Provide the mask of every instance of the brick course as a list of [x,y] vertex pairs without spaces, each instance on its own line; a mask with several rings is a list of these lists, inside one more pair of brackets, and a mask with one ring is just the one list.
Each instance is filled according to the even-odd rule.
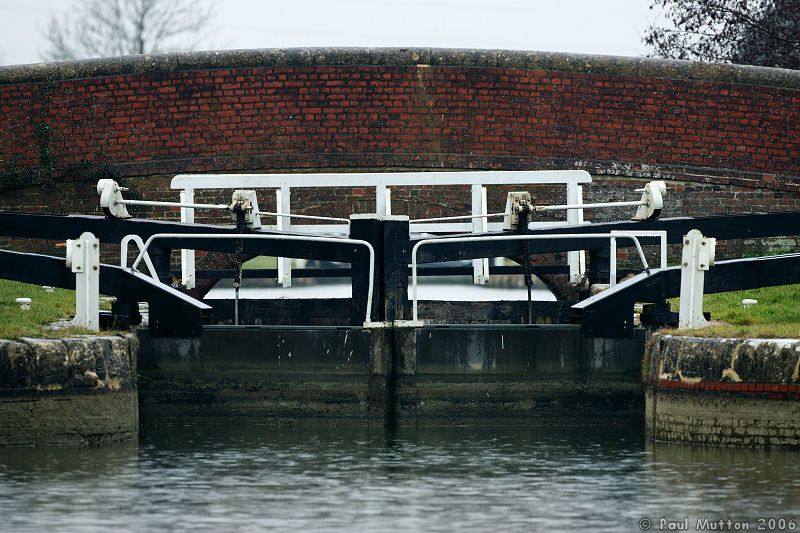
[[[99,177],[112,176],[133,186],[134,195],[147,199],[175,199],[168,178],[179,172],[290,172],[371,170],[520,169],[583,168],[599,178],[586,192],[587,200],[624,198],[643,179],[668,179],[671,189],[665,216],[796,209],[800,195],[800,74],[782,70],[643,59],[495,51],[421,50],[275,50],[171,55],[0,68],[0,208],[56,212],[98,212],[94,184]],[[316,213],[337,216],[372,210],[374,201],[369,195],[325,189],[293,198],[294,203]],[[394,197],[395,212],[419,216],[446,215],[463,208],[464,201],[444,202],[441,189],[397,191]],[[630,215],[607,211],[586,216],[595,221]],[[177,218],[177,210],[140,211],[143,215]],[[544,201],[563,201],[561,191],[538,192]],[[502,191],[495,191],[489,201],[502,207]]]

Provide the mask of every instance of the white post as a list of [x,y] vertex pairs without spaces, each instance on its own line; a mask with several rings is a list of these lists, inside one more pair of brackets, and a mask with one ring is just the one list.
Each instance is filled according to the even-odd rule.
[[376,187],[376,215],[382,217],[390,214],[390,208],[387,208],[387,200],[388,198],[386,185],[382,184],[378,184]]
[[99,274],[100,266],[99,241],[91,232],[85,232],[76,240],[67,240],[67,255],[66,262],[76,276],[76,314],[74,320],[75,324],[94,330],[99,330]]
[[387,216],[391,216],[392,212],[391,203],[391,189],[387,188],[385,190],[385,213]]
[[[567,256],[570,273],[570,281],[573,283],[579,283],[582,278],[585,271],[585,254],[581,251],[569,251]],[[567,195],[566,204],[571,205],[582,204],[582,188],[575,179],[570,179],[567,184]],[[582,209],[573,209],[567,211],[567,221],[569,225],[577,225],[583,222],[583,213]]]
[[[193,289],[196,285],[196,276],[195,251],[188,249],[181,249],[181,256],[182,285],[187,289]],[[188,223],[194,223],[194,208],[181,207],[181,222]],[[180,192],[180,203],[194,203],[194,189],[186,189]]]
[[[285,288],[291,287],[292,281],[291,262],[291,258],[277,257],[278,283]],[[290,214],[290,187],[283,186],[276,191],[276,212],[283,214]],[[291,230],[291,219],[287,217],[277,217],[276,228],[280,231]]]
[[[481,214],[488,214],[487,187],[481,187]],[[482,268],[483,272],[482,283],[489,283],[489,258],[482,258]],[[480,218],[481,222],[481,230],[484,234],[488,232],[488,218]]]
[[[578,253],[578,282],[582,279],[586,271],[586,251],[580,250]],[[583,204],[583,188],[582,184],[577,186],[578,192],[577,198],[579,204]],[[578,216],[578,224],[584,224],[584,213],[583,209],[579,209],[581,210],[577,210]]]
[[715,238],[705,238],[699,230],[691,230],[683,239],[684,245],[682,255],[679,324],[679,329],[688,329],[699,328],[709,325],[702,314],[703,308],[704,274],[714,264],[715,256]]
[[[471,197],[472,211],[471,215],[487,215],[486,188],[474,183],[471,187],[472,199]],[[487,284],[489,279],[488,258],[472,259],[473,271],[473,284]],[[472,218],[472,233],[476,234],[488,231],[488,220],[485,218]]]
[[617,245],[615,236],[610,238],[609,253],[610,262],[609,269],[609,286],[614,287],[617,282],[617,262],[616,258],[617,254]]

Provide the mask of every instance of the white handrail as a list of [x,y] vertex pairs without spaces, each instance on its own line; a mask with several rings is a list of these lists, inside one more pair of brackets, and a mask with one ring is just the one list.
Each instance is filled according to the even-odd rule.
[[[335,224],[293,225],[289,213],[289,197],[291,188],[359,187],[375,188],[375,212],[379,217],[391,214],[389,187],[469,185],[473,188],[473,215],[482,215],[462,223],[458,219],[429,222],[411,222],[410,231],[414,233],[449,233],[474,232],[477,221],[484,218],[485,209],[481,212],[476,210],[475,189],[487,185],[565,185],[567,205],[581,204],[582,184],[592,183],[592,176],[584,170],[549,170],[543,171],[474,170],[468,171],[305,173],[261,174],[178,174],[172,180],[170,186],[172,190],[179,190],[188,203],[193,202],[195,190],[210,189],[248,189],[271,188],[283,193],[281,199],[277,201],[279,217],[273,229],[336,235],[340,230]],[[185,249],[182,254],[182,281],[186,287],[194,286],[194,251]],[[571,278],[578,279],[583,271],[583,252],[568,253]],[[291,267],[288,261],[279,258],[279,281],[287,287],[291,282]],[[583,222],[582,209],[566,210],[566,224],[575,225]],[[181,209],[181,222],[194,221],[194,208],[187,207]],[[483,231],[501,231],[502,222],[487,224]],[[484,275],[474,275],[475,282],[485,282],[489,270],[483,269]]]
[[[143,241],[139,235],[133,234],[129,234],[122,239],[120,243],[120,267],[127,268],[128,243],[133,240],[137,245],[140,251],[144,249],[145,246]],[[160,281],[154,266],[148,253],[144,253],[143,258],[151,276],[155,281]]]
[[456,237],[425,239],[417,242],[412,250],[412,321],[418,321],[417,276],[417,252],[421,246],[440,243],[465,242],[498,241],[531,240],[580,239],[596,239],[629,238],[634,242],[645,270],[649,272],[649,267],[638,238],[633,235],[625,233],[612,233],[598,234],[560,234],[538,235],[514,235],[467,237]]
[[241,188],[248,189],[259,188],[300,187],[380,187],[430,185],[436,186],[477,184],[481,185],[540,184],[563,184],[570,181],[577,183],[591,183],[592,179],[588,172],[581,170],[514,171],[507,170],[472,171],[381,172],[359,173],[316,173],[248,174],[233,173],[221,174],[178,174],[171,180],[170,189]]
[[318,242],[352,244],[364,246],[368,249],[370,258],[369,269],[369,278],[365,324],[371,323],[371,309],[373,297],[375,265],[375,252],[373,247],[369,242],[357,239],[309,236],[273,235],[245,234],[193,234],[162,233],[151,235],[148,239],[131,267],[135,271],[145,253],[153,241],[160,239],[239,239],[247,240],[252,239],[256,240],[260,239],[264,240]]
[[[624,233],[638,237],[658,237],[660,240],[660,268],[667,268],[667,232],[663,230],[648,231],[628,230],[624,231],[616,230],[609,232],[613,235]],[[612,287],[617,284],[617,269],[616,246],[616,238],[610,239],[610,256],[609,285]]]

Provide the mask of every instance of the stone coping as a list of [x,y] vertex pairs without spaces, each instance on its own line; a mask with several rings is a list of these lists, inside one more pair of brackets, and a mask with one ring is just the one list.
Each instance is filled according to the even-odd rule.
[[756,393],[788,393],[794,395],[800,392],[800,339],[746,339],[679,336],[654,334],[649,341],[645,353],[645,382],[664,388],[695,389]]
[[360,66],[411,67],[416,66],[496,68],[592,74],[626,77],[648,77],[678,80],[766,86],[800,90],[800,71],[785,69],[664,59],[527,51],[424,48],[287,48],[191,52],[145,55],[8,66],[0,67],[0,85],[55,82],[66,80],[125,75],[142,75],[184,71],[305,66],[329,67]]
[[123,336],[87,336],[49,339],[35,338],[23,338],[16,341],[0,339],[0,396],[15,395],[22,393],[107,392],[136,389],[136,356],[138,349],[138,339],[131,334]]

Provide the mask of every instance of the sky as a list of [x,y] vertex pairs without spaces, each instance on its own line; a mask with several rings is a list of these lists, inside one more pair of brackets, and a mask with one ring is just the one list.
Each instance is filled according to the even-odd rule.
[[[641,56],[647,52],[640,39],[648,24],[656,18],[655,12],[649,10],[649,0],[291,0],[216,0],[214,18],[209,38],[201,44],[200,49],[222,49],[337,46],[374,47],[437,47],[529,50],[631,56]],[[46,47],[42,33],[51,15],[63,12],[75,4],[74,0],[0,0],[0,64],[38,63]]]

